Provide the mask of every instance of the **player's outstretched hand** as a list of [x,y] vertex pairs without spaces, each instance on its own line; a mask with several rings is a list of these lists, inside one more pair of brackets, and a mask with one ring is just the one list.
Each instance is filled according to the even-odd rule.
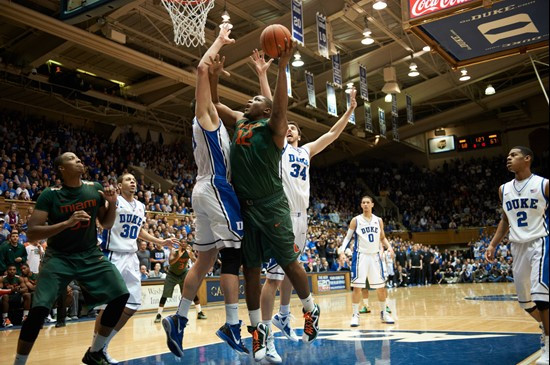
[[68,227],[72,227],[74,226],[80,222],[87,222],[89,221],[91,217],[86,211],[80,210],[79,211],[75,211],[71,216],[66,222]]
[[264,55],[259,53],[258,49],[254,49],[253,52],[252,56],[250,56],[250,58],[254,65],[257,73],[259,75],[265,74],[273,61],[273,58],[269,59],[269,61],[265,61]]
[[351,90],[350,95],[350,104],[348,108],[348,110],[354,111],[357,106],[357,104],[356,97],[357,91],[355,87],[354,86]]
[[99,192],[109,204],[116,204],[117,199],[118,195],[115,188],[111,186],[107,186],[109,187],[105,187],[103,191],[99,190]]
[[225,56],[221,57],[218,53],[214,58],[210,57],[210,63],[206,63],[209,67],[209,73],[213,75],[218,76],[223,73],[226,76],[230,76],[230,74],[228,71],[224,70],[224,66]]
[[280,56],[278,65],[279,65],[280,70],[281,68],[285,68],[288,64],[290,59],[294,53],[295,50],[297,46],[297,42],[294,40],[285,38],[285,47],[283,50],[280,45],[278,45],[279,51]]
[[175,237],[171,237],[173,238],[170,238],[163,240],[162,245],[165,247],[172,247],[176,248],[179,246],[179,242]]
[[235,39],[230,38],[229,36],[231,32],[231,28],[227,25],[222,24],[220,27],[220,32],[218,36],[218,39],[220,39],[223,45],[235,43]]

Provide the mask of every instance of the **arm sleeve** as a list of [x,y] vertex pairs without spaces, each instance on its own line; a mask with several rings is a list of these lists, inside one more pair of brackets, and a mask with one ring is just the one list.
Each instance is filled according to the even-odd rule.
[[351,240],[355,232],[354,230],[348,229],[346,236],[343,241],[343,242],[342,246],[338,249],[338,253],[344,253]]

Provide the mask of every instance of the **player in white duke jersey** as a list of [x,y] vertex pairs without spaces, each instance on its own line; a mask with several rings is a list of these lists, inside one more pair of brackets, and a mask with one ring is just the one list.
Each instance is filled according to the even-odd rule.
[[544,333],[544,344],[541,356],[535,364],[540,365],[549,363],[549,283],[549,219],[548,214],[549,180],[531,173],[531,166],[534,157],[533,153],[529,148],[522,146],[516,146],[511,149],[507,157],[506,165],[509,171],[515,174],[515,178],[499,187],[499,196],[502,202],[503,214],[496,231],[486,251],[486,260],[494,261],[496,248],[508,232],[513,260],[513,269],[514,281],[520,306],[542,325]]
[[249,353],[241,339],[240,329],[242,322],[238,319],[239,271],[241,264],[241,254],[240,250],[243,231],[243,226],[238,199],[230,182],[231,173],[229,163],[230,141],[227,131],[212,101],[211,90],[209,82],[209,62],[214,63],[218,52],[223,45],[235,42],[229,38],[231,30],[222,25],[219,35],[203,56],[197,68],[197,84],[195,94],[195,117],[193,121],[193,147],[195,160],[198,170],[196,182],[192,194],[192,205],[196,218],[196,241],[193,247],[197,252],[197,260],[189,271],[185,279],[181,300],[176,314],[163,319],[162,323],[167,335],[167,344],[171,352],[178,357],[183,356],[183,333],[188,320],[188,312],[202,281],[220,253],[221,265],[220,285],[224,294],[226,322],[215,334],[228,343],[232,348],[241,353]]
[[[127,286],[130,296],[121,317],[108,338],[102,350],[109,364],[115,364],[119,362],[108,354],[108,347],[111,340],[123,327],[141,305],[141,279],[139,263],[136,253],[138,248],[137,238],[147,241],[167,246],[177,243],[177,239],[159,239],[142,229],[145,219],[145,205],[135,198],[137,183],[135,177],[129,173],[125,173],[118,178],[117,185],[120,194],[117,198],[115,221],[111,229],[104,231],[101,247],[105,255],[109,260],[119,271]],[[100,306],[100,314],[96,317],[94,338],[98,333],[104,306]]]
[[[345,128],[351,116],[357,105],[355,88],[353,88],[350,95],[350,106],[338,121],[333,125],[331,129],[316,140],[299,147],[298,145],[301,138],[301,131],[297,123],[288,120],[288,127],[286,143],[283,149],[280,167],[283,186],[289,204],[294,235],[296,252],[304,252],[308,227],[307,222],[307,210],[309,206],[310,188],[309,174],[310,162],[313,157],[321,152],[339,137]],[[268,326],[270,334],[267,341],[266,360],[272,363],[279,363],[283,361],[277,353],[274,344],[274,339],[271,327],[272,322],[289,339],[296,342],[299,340],[291,326],[290,300],[293,287],[283,270],[274,259],[270,259],[267,267],[266,280],[262,288],[261,301],[262,322]],[[262,95],[272,100],[272,96],[267,77],[267,72],[272,60],[266,61],[255,49],[252,58],[259,77]],[[276,292],[280,287],[280,311],[272,317]]]
[[353,312],[350,326],[355,327],[359,326],[359,308],[362,297],[362,288],[365,288],[367,279],[371,288],[376,289],[377,294],[380,305],[380,313],[382,322],[389,324],[395,323],[386,307],[387,291],[385,287],[386,283],[386,273],[384,272],[382,258],[383,252],[383,248],[387,248],[387,250],[393,258],[394,252],[385,235],[384,230],[383,220],[372,213],[374,205],[373,199],[369,196],[363,196],[361,202],[362,214],[355,217],[351,220],[348,230],[341,247],[337,250],[339,254],[343,254],[353,238],[352,250],[351,285],[353,287],[352,296],[352,306]]

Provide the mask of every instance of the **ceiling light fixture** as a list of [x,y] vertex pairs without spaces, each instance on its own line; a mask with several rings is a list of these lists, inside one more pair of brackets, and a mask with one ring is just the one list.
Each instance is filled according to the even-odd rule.
[[225,8],[225,6],[224,5],[224,10],[221,15],[222,21],[222,22],[219,26],[220,28],[225,27],[229,28],[227,29],[232,29],[233,27],[233,26],[230,22],[230,16],[228,12]]
[[345,93],[350,94],[353,88],[354,84],[353,82],[348,82],[346,85],[347,87],[345,91]]
[[409,71],[408,76],[411,77],[415,77],[419,76],[420,73],[419,72],[417,69],[418,66],[413,62],[411,62],[409,66]]
[[460,72],[461,72],[461,77],[458,79],[461,81],[466,81],[470,80],[471,77],[468,74],[468,70],[467,72],[466,68],[462,68]]
[[388,95],[387,93],[384,99],[386,103],[391,103],[392,101],[392,95],[388,93]]
[[485,95],[494,95],[496,92],[495,88],[490,84],[489,84],[485,90]]
[[431,47],[428,45],[425,46],[421,49],[426,52],[430,52],[431,51]]
[[373,5],[373,9],[377,10],[381,10],[386,8],[387,6],[387,4],[385,0],[377,0]]
[[294,55],[294,59],[292,63],[292,66],[296,67],[300,67],[304,65],[304,62],[301,58],[301,56],[299,52],[297,50],[296,53]]
[[369,45],[374,43],[374,39],[371,37],[372,31],[367,27],[366,26],[363,32],[364,37],[361,41],[362,44],[365,45]]

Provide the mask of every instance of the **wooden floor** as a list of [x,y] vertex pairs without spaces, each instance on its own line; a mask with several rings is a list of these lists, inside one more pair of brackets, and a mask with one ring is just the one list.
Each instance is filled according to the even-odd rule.
[[[466,297],[511,294],[516,293],[513,284],[458,284],[442,286],[435,285],[424,287],[402,288],[389,290],[389,303],[396,323],[389,328],[393,330],[413,330],[487,332],[512,332],[539,333],[538,325],[519,307],[516,301],[497,301],[465,300]],[[73,323],[69,322],[66,327],[57,329],[50,325],[45,327],[41,332],[27,364],[41,364],[72,365],[80,363],[80,359],[91,342],[93,326],[93,321]],[[110,353],[119,360],[143,357],[166,352],[165,335],[161,325],[153,323],[154,313],[136,314],[113,340],[110,347]],[[196,320],[192,309],[191,319],[185,333],[184,346],[189,347],[221,342],[213,333],[224,323],[224,306],[204,306],[203,311],[209,316],[207,320]],[[351,313],[351,293],[317,296],[315,299],[322,309],[321,328],[330,329],[348,329]],[[19,329],[0,331],[0,364],[12,364],[14,356]],[[380,323],[375,292],[371,292],[370,306],[374,312],[367,315],[361,315],[361,323],[359,329],[386,329],[390,326]],[[292,299],[292,311],[297,317],[293,324],[297,329],[303,325],[301,317],[301,304],[298,299]],[[248,318],[245,304],[240,304],[240,318],[247,324]],[[243,326],[243,336],[249,336]],[[165,314],[174,313],[169,309]]]

